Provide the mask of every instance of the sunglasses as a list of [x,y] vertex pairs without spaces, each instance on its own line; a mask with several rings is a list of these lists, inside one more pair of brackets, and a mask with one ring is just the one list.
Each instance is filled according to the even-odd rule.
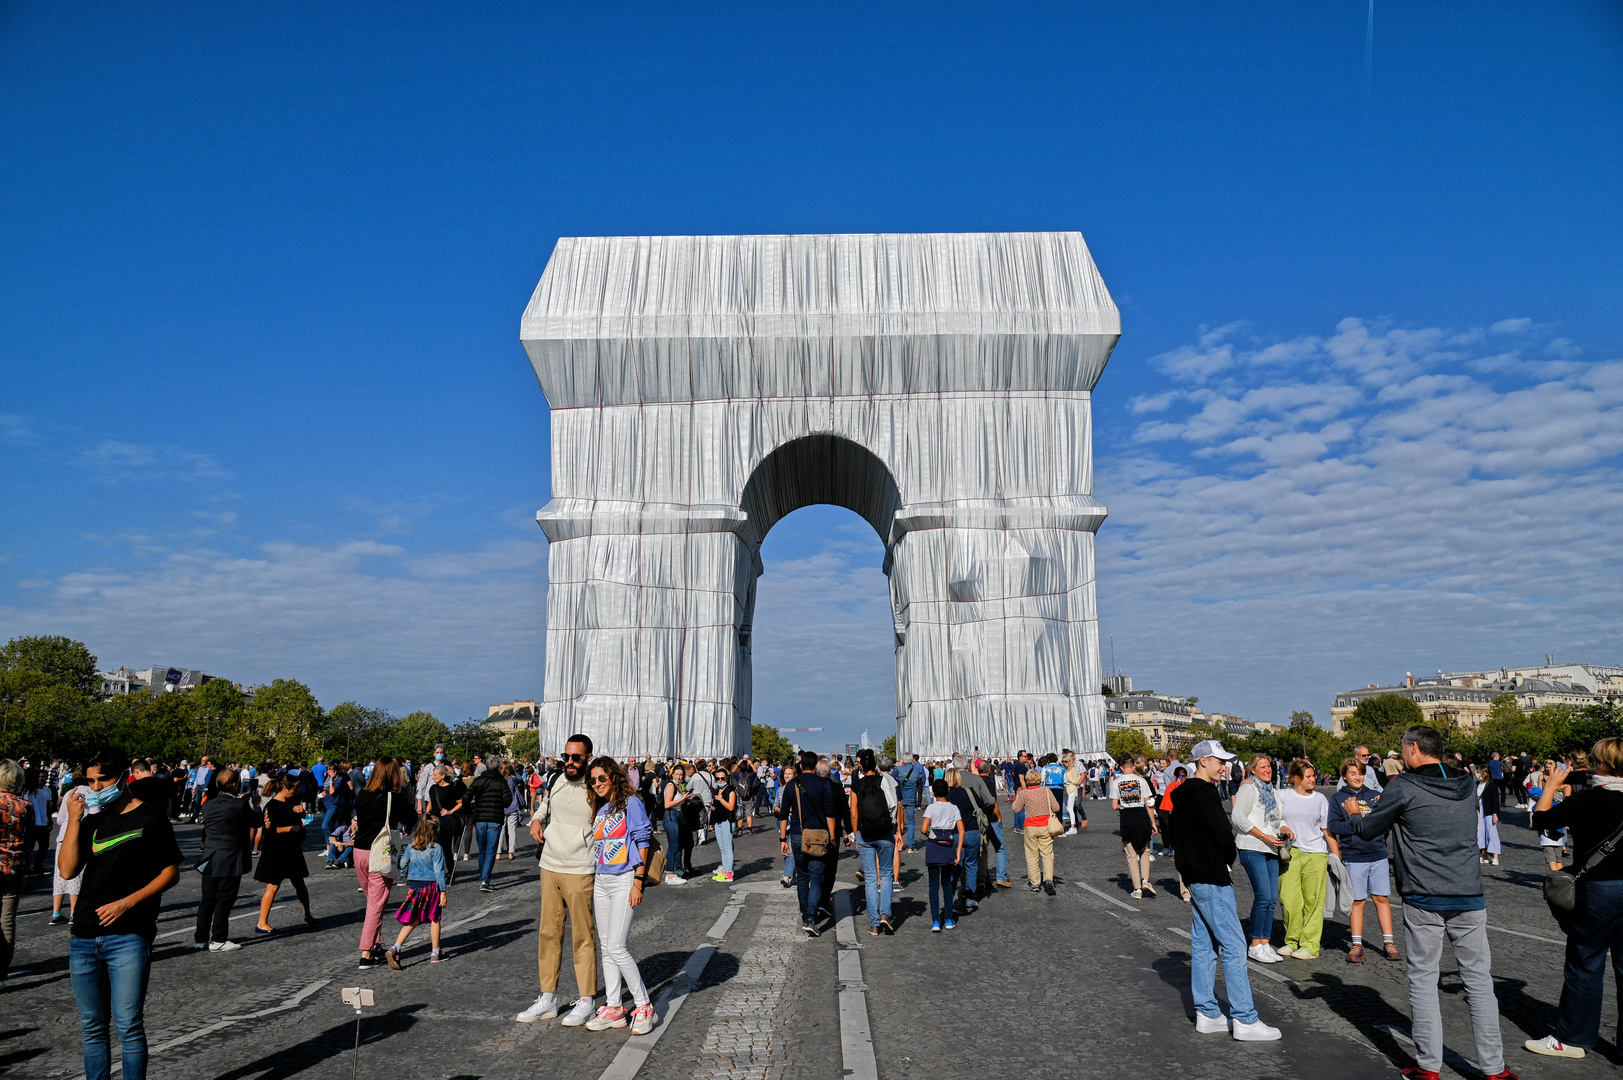
[[577,754],[567,753],[561,756],[561,760],[567,761],[584,762],[588,760],[588,755],[584,754]]
[[596,774],[591,779],[592,785],[605,784],[610,783],[610,779],[607,775],[601,774]]

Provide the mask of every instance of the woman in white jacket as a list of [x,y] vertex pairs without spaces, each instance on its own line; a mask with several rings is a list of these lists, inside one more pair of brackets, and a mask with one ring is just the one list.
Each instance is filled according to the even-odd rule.
[[1276,963],[1282,959],[1270,946],[1274,913],[1279,897],[1280,853],[1292,834],[1284,821],[1273,782],[1273,763],[1267,755],[1257,754],[1250,760],[1248,780],[1240,785],[1233,799],[1231,819],[1236,835],[1236,844],[1253,892],[1253,903],[1249,919],[1250,941],[1248,955],[1259,962]]

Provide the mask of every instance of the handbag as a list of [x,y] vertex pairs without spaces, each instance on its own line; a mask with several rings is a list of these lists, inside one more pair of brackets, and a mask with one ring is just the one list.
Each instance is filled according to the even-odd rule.
[[936,829],[931,832],[925,848],[925,861],[927,866],[950,865],[956,863],[956,830]]
[[[392,824],[392,791],[386,796],[386,809],[384,827],[380,830],[369,849],[369,872],[385,876],[392,875],[394,868],[394,852],[405,845],[404,833]],[[400,836],[395,835],[398,830]]]
[[800,786],[798,777],[794,784],[797,813],[803,825],[801,836],[801,849],[808,857],[821,858],[827,855],[830,845],[831,838],[829,830],[804,828],[805,818],[801,805]]
[[1543,895],[1555,919],[1565,928],[1567,923],[1577,911],[1577,886],[1579,879],[1595,865],[1610,856],[1623,839],[1623,823],[1579,866],[1572,871],[1564,870],[1553,872],[1546,876],[1543,887]]
[[643,885],[645,889],[663,882],[666,862],[665,852],[656,837],[651,836],[649,843],[649,852]]

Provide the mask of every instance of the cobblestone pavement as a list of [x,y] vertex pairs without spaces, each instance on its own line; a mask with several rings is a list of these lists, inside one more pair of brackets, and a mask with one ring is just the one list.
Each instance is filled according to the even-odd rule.
[[[378,1000],[360,1024],[359,1070],[401,1072],[415,1080],[532,1077],[668,1080],[717,1077],[771,1080],[942,1078],[995,1069],[1059,1076],[1109,1076],[1170,1070],[1189,1076],[1393,1076],[1409,1058],[1406,972],[1402,963],[1347,964],[1345,917],[1327,923],[1320,960],[1251,967],[1259,1011],[1286,1033],[1280,1044],[1246,1045],[1193,1032],[1188,986],[1188,908],[1178,900],[1170,859],[1155,863],[1159,899],[1133,901],[1109,804],[1092,801],[1093,828],[1058,842],[1060,892],[1054,899],[1025,890],[1015,858],[1016,889],[999,891],[950,933],[929,934],[922,863],[909,856],[895,903],[898,935],[869,939],[861,914],[812,941],[800,936],[794,890],[780,889],[774,833],[739,838],[736,883],[701,880],[651,890],[633,925],[631,948],[665,1018],[654,1036],[640,1039],[512,1020],[536,995],[537,878],[531,851],[498,864],[495,894],[477,893],[471,864],[463,861],[444,926],[448,963],[428,965],[426,936],[409,944],[405,971],[355,969],[361,911],[353,873],[321,871],[319,853],[307,853],[319,929],[303,930],[291,899],[278,902],[271,922],[288,929],[267,938],[250,933],[259,891],[246,881],[233,922],[242,951],[217,955],[189,949],[199,879],[189,872],[165,900],[146,1013],[154,1079],[325,1077],[352,1063],[357,1027],[339,989],[370,986]],[[1544,867],[1524,814],[1506,814],[1504,867],[1487,869],[1490,930],[1508,1063],[1526,1078],[1611,1075],[1618,1059],[1610,1043],[1582,1062],[1539,1059],[1521,1049],[1522,1039],[1548,1033],[1560,991],[1561,944],[1538,891]],[[78,1026],[66,969],[67,931],[47,925],[49,899],[35,883],[21,905],[19,950],[0,1010],[0,1075],[45,1079],[80,1075]],[[1461,984],[1445,956],[1443,1005],[1451,1071],[1472,1077],[1474,1052]],[[863,904],[849,852],[841,860],[841,912]],[[1616,1030],[1616,1002],[1609,987],[1603,1036]],[[696,854],[706,875],[718,858],[712,843]],[[1235,885],[1242,913],[1251,899],[1238,869]],[[559,994],[576,993],[567,958]],[[183,848],[195,848],[195,827],[180,827]]]

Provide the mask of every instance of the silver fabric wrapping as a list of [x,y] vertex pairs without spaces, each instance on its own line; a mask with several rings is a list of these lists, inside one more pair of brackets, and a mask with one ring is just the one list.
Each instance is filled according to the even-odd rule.
[[545,697],[540,722],[544,749],[582,730],[606,753],[699,756],[740,753],[750,746],[750,637],[761,540],[780,517],[813,502],[847,506],[870,522],[884,543],[895,619],[898,745],[904,752],[1104,750],[1104,723],[1094,583],[1094,535],[1106,512],[1092,500],[1091,393],[1120,334],[1119,315],[1079,233],[1002,234],[561,238],[522,319],[521,338],[552,411],[553,499],[537,516],[551,544]]

